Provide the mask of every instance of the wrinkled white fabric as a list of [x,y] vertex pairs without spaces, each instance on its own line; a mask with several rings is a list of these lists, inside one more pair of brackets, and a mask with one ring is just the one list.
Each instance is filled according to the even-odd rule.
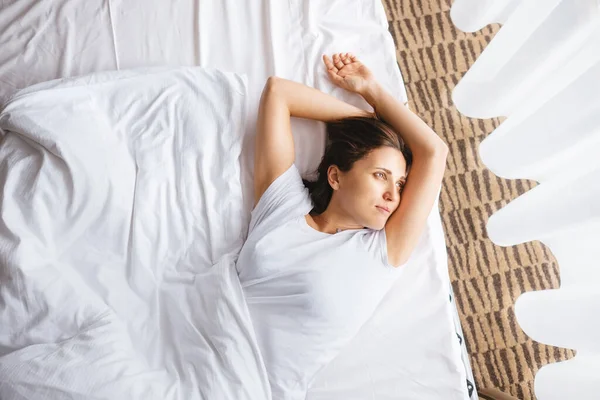
[[39,85],[20,92],[0,113],[0,128],[5,132],[0,149],[0,167],[2,223],[0,227],[0,305],[0,399],[15,399],[268,399],[270,390],[234,265],[243,232],[239,158],[247,100],[245,77],[199,67],[106,73]]

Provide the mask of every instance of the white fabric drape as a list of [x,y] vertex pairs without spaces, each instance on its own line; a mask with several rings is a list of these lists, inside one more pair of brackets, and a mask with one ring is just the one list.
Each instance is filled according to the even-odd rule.
[[455,88],[453,99],[459,111],[468,116],[478,118],[505,116],[506,120],[479,145],[481,160],[496,175],[509,179],[532,179],[541,183],[491,216],[487,225],[488,236],[495,243],[505,247],[537,239],[550,248],[559,263],[561,284],[559,289],[524,293],[518,298],[515,308],[518,323],[529,336],[538,342],[574,349],[578,352],[572,360],[541,367],[535,378],[535,394],[540,399],[593,399],[600,393],[600,0],[456,0],[452,5],[451,16],[455,25],[463,31],[475,31],[490,23],[499,22],[503,26]]

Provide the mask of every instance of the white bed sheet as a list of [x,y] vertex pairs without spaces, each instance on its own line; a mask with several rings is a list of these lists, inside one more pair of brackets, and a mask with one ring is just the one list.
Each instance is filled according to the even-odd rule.
[[[75,1],[23,0],[0,6],[0,101],[5,100],[18,89],[38,82],[97,71],[165,65],[200,65],[247,74],[250,103],[242,161],[244,201],[247,212],[251,209],[253,140],[258,100],[267,76],[275,75],[308,84],[361,107],[368,107],[362,99],[336,88],[328,80],[320,62],[322,53],[351,51],[358,55],[393,94],[402,100],[406,97],[383,7],[377,0],[310,1],[292,0],[219,1],[99,0]],[[394,288],[348,348],[318,375],[309,394],[308,399],[357,398],[468,399],[465,383],[466,377],[452,319],[452,308],[448,300],[448,277],[445,244],[437,204],[433,210],[419,247]],[[292,125],[297,151],[297,166],[305,175],[316,168],[324,147],[324,125],[313,121],[294,120]]]

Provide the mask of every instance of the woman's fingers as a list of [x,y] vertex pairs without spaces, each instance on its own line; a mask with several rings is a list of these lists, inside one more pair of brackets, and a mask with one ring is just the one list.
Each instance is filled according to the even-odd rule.
[[341,59],[340,54],[334,54],[333,57],[333,62],[336,67],[336,68],[340,69],[343,68],[344,64]]
[[333,56],[333,61],[335,66],[339,69],[343,68],[343,65],[351,64],[353,62],[359,61],[353,53],[335,53]]
[[328,71],[332,71],[333,73],[337,73],[338,71],[338,70],[335,66],[332,61],[327,55],[323,55],[323,60]]
[[345,65],[350,64],[353,62],[353,61],[349,55],[349,53],[345,53],[343,57],[342,56],[342,61]]
[[339,70],[336,67],[332,62],[332,61],[328,56],[324,55],[323,56],[323,60],[325,64],[327,71],[327,73],[330,78],[334,83],[339,85],[339,84],[343,83],[343,79],[342,77],[338,75]]
[[353,53],[334,53],[332,57],[333,61],[326,55],[323,55],[323,59],[328,69],[334,67],[340,70],[345,65],[349,64],[353,62],[358,61],[356,57]]
[[330,59],[327,55],[323,55],[323,60],[325,64],[327,71],[328,75],[333,82],[339,86],[344,87],[345,82],[345,78],[348,73],[352,74],[352,72],[346,68],[344,69],[345,66],[353,63],[358,61],[356,57],[351,53],[334,53]]
[[337,74],[339,73],[332,71],[334,70],[328,70],[327,72],[330,77],[333,81],[337,81],[342,78]]

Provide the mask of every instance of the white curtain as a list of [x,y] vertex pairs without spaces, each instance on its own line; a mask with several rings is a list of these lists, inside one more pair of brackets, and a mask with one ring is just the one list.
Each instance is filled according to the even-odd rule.
[[507,179],[530,179],[540,182],[538,186],[513,201],[490,217],[487,228],[490,239],[498,245],[509,246],[538,239],[550,248],[559,265],[561,285],[559,289],[524,293],[516,300],[515,310],[518,323],[532,339],[546,344],[575,349],[577,354],[572,360],[543,366],[536,375],[534,389],[538,400],[600,399],[600,0],[454,0],[450,14],[456,27],[464,31],[475,31],[491,23],[499,22],[503,26],[455,88],[452,99],[460,112],[473,118],[507,117],[505,121],[480,144],[479,150],[482,161],[494,174]]

